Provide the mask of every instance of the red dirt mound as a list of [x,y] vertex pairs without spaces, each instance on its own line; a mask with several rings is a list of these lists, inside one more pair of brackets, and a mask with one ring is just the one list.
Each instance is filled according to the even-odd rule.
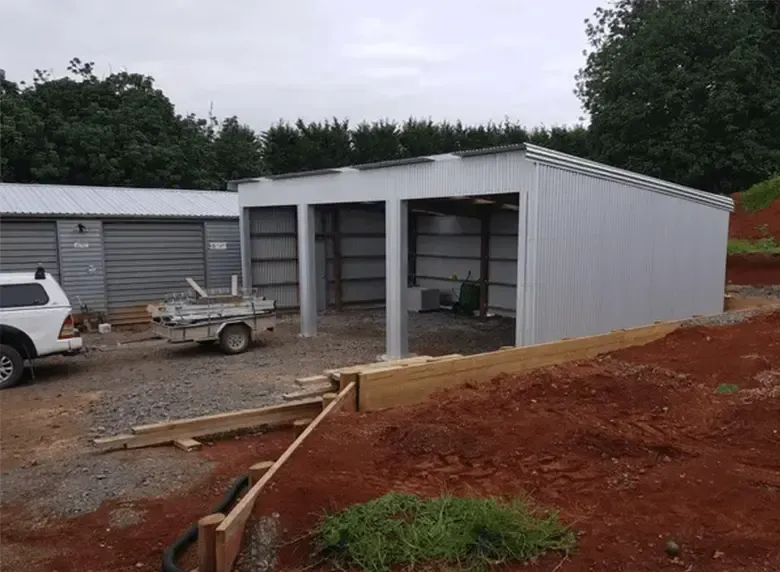
[[764,238],[768,234],[780,241],[780,200],[775,200],[768,208],[753,212],[746,211],[741,205],[740,193],[731,195],[735,202],[735,212],[730,215],[729,237],[754,240]]
[[[544,505],[560,509],[562,518],[580,532],[577,551],[564,562],[551,555],[532,565],[507,567],[523,570],[618,571],[775,572],[780,569],[780,393],[780,312],[728,327],[684,329],[656,342],[591,361],[550,368],[439,394],[418,405],[367,414],[340,414],[326,420],[292,457],[257,504],[258,514],[280,513],[284,535],[279,570],[310,565],[311,540],[305,536],[323,512],[375,498],[391,490],[432,496],[446,492],[459,495],[500,496],[528,494]],[[739,384],[739,393],[716,396],[712,391],[720,383]],[[681,546],[681,556],[672,560],[663,550],[669,537]]]
[[780,284],[780,255],[774,254],[757,254],[748,254],[730,255],[727,259],[727,282],[736,285],[771,285]]

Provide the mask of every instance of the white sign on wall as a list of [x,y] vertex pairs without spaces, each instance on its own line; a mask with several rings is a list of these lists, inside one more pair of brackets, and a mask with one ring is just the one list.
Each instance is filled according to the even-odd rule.
[[212,250],[226,250],[227,248],[227,243],[225,242],[210,242],[209,245],[209,249]]
[[85,248],[89,248],[89,243],[87,242],[80,242],[76,241],[78,242],[74,242],[74,248],[78,248],[82,249]]

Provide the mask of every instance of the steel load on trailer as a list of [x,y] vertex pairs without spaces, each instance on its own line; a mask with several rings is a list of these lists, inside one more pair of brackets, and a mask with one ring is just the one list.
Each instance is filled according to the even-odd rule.
[[148,310],[152,319],[152,330],[156,336],[165,339],[170,343],[194,342],[204,344],[218,342],[223,352],[227,354],[236,354],[246,351],[259,332],[275,330],[276,321],[276,302],[251,293],[239,295],[235,278],[230,293],[205,292],[193,279],[186,279],[194,292],[169,297],[157,305],[149,305]]

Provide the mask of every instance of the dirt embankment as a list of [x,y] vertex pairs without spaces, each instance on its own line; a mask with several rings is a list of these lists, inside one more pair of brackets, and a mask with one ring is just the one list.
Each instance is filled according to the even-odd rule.
[[776,200],[764,209],[753,211],[746,211],[742,205],[740,193],[731,196],[735,203],[735,212],[730,215],[729,238],[756,240],[771,236],[780,242],[780,200]]
[[[328,420],[287,463],[258,505],[258,514],[280,513],[284,534],[280,570],[309,565],[310,542],[305,536],[322,512],[369,500],[391,490],[420,494],[510,495],[529,494],[543,504],[560,509],[563,518],[581,533],[578,549],[560,569],[570,571],[601,570],[739,572],[766,572],[780,570],[780,343],[780,312],[723,328],[703,327],[681,330],[648,346],[626,350],[596,360],[552,368],[447,392],[419,405],[370,414],[340,415]],[[681,556],[673,561],[663,550],[670,537],[682,547]],[[740,392],[728,396],[712,393],[719,384],[737,384]],[[549,570],[557,566],[554,559],[547,558],[522,570]]]
[[[730,215],[729,238],[734,239],[756,240],[765,239],[771,237],[780,245],[780,200],[775,200],[769,207],[756,211],[747,211],[742,207],[740,193],[731,195],[735,202],[735,212]],[[737,254],[728,256],[727,271],[727,283],[741,285],[767,285],[780,284],[780,255],[774,254],[755,253],[757,254]]]

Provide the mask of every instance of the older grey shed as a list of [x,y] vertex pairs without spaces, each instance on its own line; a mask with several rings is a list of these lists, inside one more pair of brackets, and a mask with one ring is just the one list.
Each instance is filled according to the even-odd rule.
[[285,285],[289,305],[300,307],[302,335],[315,335],[320,282],[333,289],[338,300],[362,278],[356,274],[347,277],[343,227],[349,211],[379,213],[385,224],[360,223],[360,231],[385,243],[380,250],[366,240],[359,243],[360,271],[375,272],[369,260],[383,261],[384,272],[370,275],[384,284],[388,357],[400,357],[407,353],[406,295],[409,284],[445,287],[458,284],[447,275],[470,273],[480,282],[483,309],[516,316],[516,345],[527,345],[722,310],[729,214],[733,209],[733,200],[528,144],[499,148],[460,152],[312,172],[236,181],[241,211],[242,272],[245,282],[263,288],[256,261],[271,248],[270,231],[280,212],[287,212],[284,233],[286,267],[275,276]]
[[237,196],[236,192],[121,188],[1,183],[0,188],[0,271],[25,270],[33,272],[39,263],[59,279],[76,312],[100,312],[117,324],[147,321],[146,305],[168,294],[188,290],[185,279],[191,277],[207,288],[230,288],[231,276],[240,272],[240,249]]

